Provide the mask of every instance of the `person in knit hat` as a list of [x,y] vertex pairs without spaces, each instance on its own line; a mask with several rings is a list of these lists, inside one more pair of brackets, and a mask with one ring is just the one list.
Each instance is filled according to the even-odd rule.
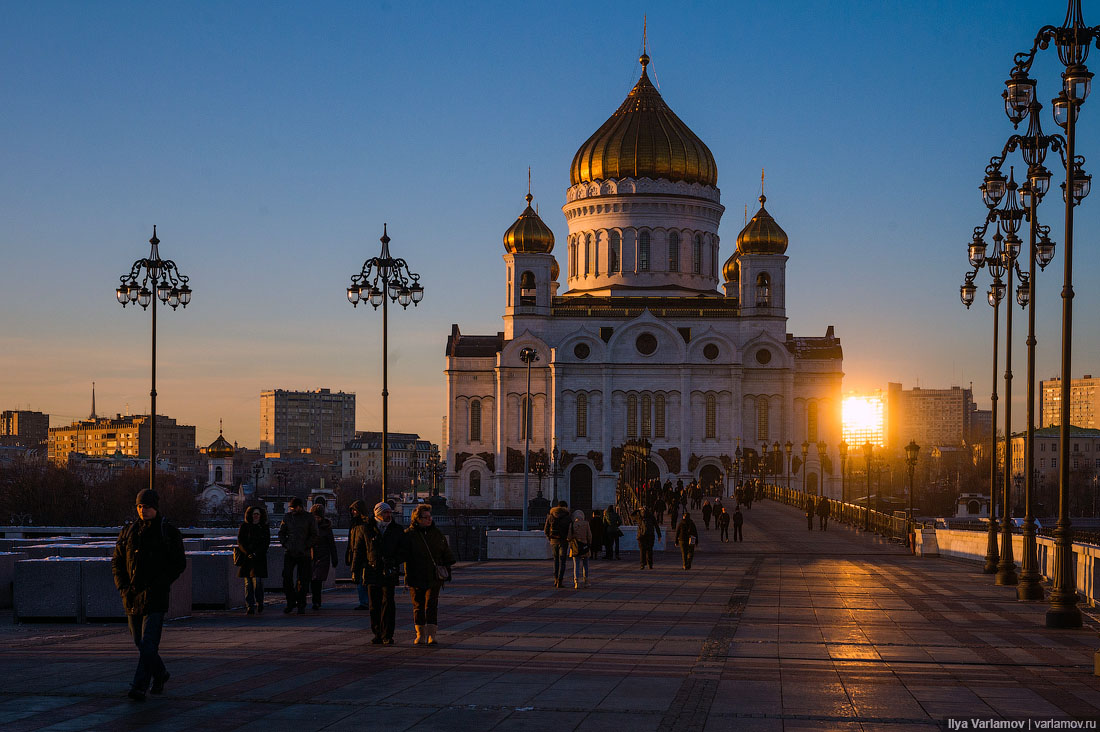
[[392,507],[387,502],[378,502],[374,508],[374,515],[352,528],[349,534],[349,567],[356,582],[367,588],[372,634],[371,644],[393,644],[396,619],[395,594],[399,568],[398,549],[405,526],[394,520]]
[[112,571],[115,584],[122,597],[131,634],[139,652],[138,664],[127,696],[134,701],[145,701],[147,692],[161,694],[170,675],[158,652],[165,618],[169,606],[170,586],[186,569],[186,558],[181,533],[163,518],[159,510],[159,496],[154,489],[144,489],[138,493],[136,503],[138,520],[131,523],[119,533],[112,559]]

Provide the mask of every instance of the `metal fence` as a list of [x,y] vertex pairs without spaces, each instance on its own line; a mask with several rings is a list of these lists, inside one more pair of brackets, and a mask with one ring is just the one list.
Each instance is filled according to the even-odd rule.
[[[874,532],[894,540],[907,542],[909,536],[906,517],[888,514],[850,503],[843,503],[834,499],[830,499],[831,506],[830,519],[858,527],[865,527]],[[804,510],[806,505],[807,494],[799,490],[776,485],[765,485],[763,489],[764,497]]]

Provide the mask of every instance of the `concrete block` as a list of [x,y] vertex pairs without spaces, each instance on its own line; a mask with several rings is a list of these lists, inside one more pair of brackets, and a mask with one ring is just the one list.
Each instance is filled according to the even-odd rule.
[[511,560],[550,559],[553,555],[548,541],[542,530],[531,530],[526,532],[515,530],[487,530],[487,559]]
[[19,547],[18,551],[26,553],[29,559],[39,559],[60,556],[62,546],[69,546],[69,544],[55,543],[40,543],[36,544],[25,544]]
[[115,546],[113,542],[108,544],[98,543],[79,545],[63,545],[59,547],[58,556],[65,557],[112,557]]
[[126,614],[121,597],[114,583],[111,566],[111,559],[107,557],[85,557],[79,562],[81,569],[81,596],[84,620],[124,619]]
[[15,562],[14,581],[14,616],[16,620],[40,618],[62,618],[77,621],[81,619],[81,558],[46,558],[19,561]]
[[918,556],[929,557],[939,557],[939,551],[935,529],[919,529],[915,531],[915,552]]
[[[631,525],[623,525],[620,528],[624,535],[620,539],[620,551],[639,551],[637,539],[637,526]],[[665,551],[668,545],[674,545],[674,537],[670,529],[663,525],[661,528],[661,537],[654,540],[654,551]]]
[[232,551],[203,551],[188,553],[188,560],[192,568],[192,607],[228,609],[242,607],[245,603],[245,590],[243,580],[237,577],[237,568],[232,564]]
[[12,608],[13,598],[13,588],[15,568],[15,563],[28,558],[26,554],[21,552],[2,552],[0,555],[0,609]]
[[335,580],[342,581],[351,581],[351,571],[345,562],[348,540],[346,537],[336,537],[335,541],[337,550],[337,554],[339,563],[338,566],[331,575]]

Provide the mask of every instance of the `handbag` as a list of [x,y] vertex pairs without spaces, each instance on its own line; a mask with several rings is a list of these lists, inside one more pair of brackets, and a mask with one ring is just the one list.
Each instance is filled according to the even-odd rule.
[[430,559],[431,559],[435,568],[435,577],[442,582],[446,582],[452,579],[450,567],[446,565],[437,563],[436,562],[425,537],[422,533],[421,538],[424,543]]
[[248,559],[248,555],[238,546],[234,546],[232,550],[233,552],[233,565],[239,567],[243,567],[246,563]]
[[589,556],[589,545],[586,543],[575,539],[570,542],[570,557],[583,558]]

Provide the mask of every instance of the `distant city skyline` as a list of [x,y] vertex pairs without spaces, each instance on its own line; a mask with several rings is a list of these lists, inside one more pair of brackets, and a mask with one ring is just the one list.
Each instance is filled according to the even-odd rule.
[[[195,296],[187,310],[159,314],[158,412],[195,427],[200,446],[215,439],[221,418],[227,440],[259,445],[261,391],[327,389],[356,393],[358,430],[381,429],[381,313],[348,305],[343,290],[366,258],[377,255],[383,222],[388,222],[394,256],[405,257],[427,289],[420,307],[390,311],[390,428],[438,442],[446,406],[442,351],[452,322],[486,334],[502,329],[502,234],[524,208],[528,165],[540,214],[559,240],[555,253],[564,271],[564,195],[571,156],[637,80],[643,12],[648,13],[650,71],[672,109],[712,148],[725,207],[720,253],[727,258],[765,170],[769,210],[788,233],[788,332],[821,335],[833,324],[844,348],[844,392],[884,389],[890,381],[925,387],[971,386],[981,409],[989,406],[992,313],[981,296],[968,312],[958,301],[971,229],[985,217],[977,189],[985,165],[1013,131],[999,97],[1015,53],[1030,47],[1037,27],[1062,23],[1066,4],[1053,0],[1011,8],[995,2],[773,6],[737,2],[642,8],[628,2],[590,6],[296,4],[167,6],[41,3],[10,6],[0,36],[3,155],[0,299],[0,408],[45,411],[55,426],[87,417],[94,380],[99,414],[148,413],[149,313],[115,303],[114,288],[158,224],[161,252],[190,277]],[[1086,284],[1100,276],[1100,261],[1089,253],[1100,221],[1100,203],[1091,196],[1076,215],[1074,376],[1100,371],[1100,292]],[[1058,374],[1062,227],[1060,197],[1051,194],[1039,211],[1058,245],[1054,261],[1038,279],[1038,375]],[[1089,99],[1082,110],[1077,146],[1091,172],[1100,156],[1100,101]],[[1016,309],[1014,347],[1014,418],[1023,425],[1025,318]],[[1057,72],[1053,50],[1036,62],[1039,100],[1048,108]],[[1100,23],[1100,7],[1084,7],[1086,23]]]

